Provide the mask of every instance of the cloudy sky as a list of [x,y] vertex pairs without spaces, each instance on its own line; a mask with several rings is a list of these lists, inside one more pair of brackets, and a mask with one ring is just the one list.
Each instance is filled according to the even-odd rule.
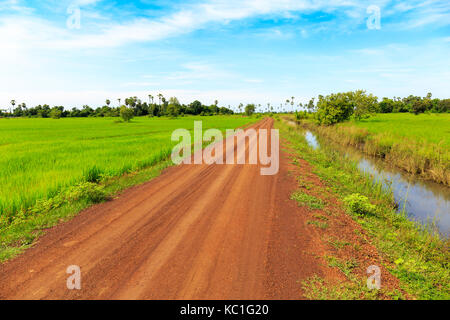
[[[196,99],[209,104],[218,98],[220,105],[235,105],[241,102],[279,105],[292,95],[303,102],[316,95],[346,90],[364,89],[379,96],[425,95],[428,91],[441,98],[450,96],[450,4],[448,0],[424,1],[284,0],[220,0],[152,1],[64,0],[56,1],[0,0],[0,108],[6,107],[11,99],[33,106],[39,104],[63,105],[68,108],[85,105],[100,106],[107,97],[117,104],[117,99],[136,95],[144,99],[162,92],[165,96],[177,96],[184,104]],[[380,24],[376,21],[379,8]]]

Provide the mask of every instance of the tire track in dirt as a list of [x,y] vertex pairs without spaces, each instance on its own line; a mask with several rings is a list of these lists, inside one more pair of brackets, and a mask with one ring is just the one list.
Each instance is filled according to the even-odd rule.
[[[316,273],[326,279],[341,279],[340,275],[316,259],[325,252],[319,235],[305,225],[308,215],[306,208],[300,208],[288,197],[297,186],[296,178],[290,174],[290,165],[286,153],[280,150],[280,172],[273,176],[260,176],[261,165],[181,165],[167,169],[162,175],[147,183],[127,190],[116,199],[87,209],[70,221],[51,229],[31,248],[19,257],[0,266],[0,299],[299,299],[303,298],[301,282]],[[66,268],[70,265],[80,265],[82,273],[82,290],[68,290],[66,286]],[[273,119],[265,119],[252,127],[272,129]]]

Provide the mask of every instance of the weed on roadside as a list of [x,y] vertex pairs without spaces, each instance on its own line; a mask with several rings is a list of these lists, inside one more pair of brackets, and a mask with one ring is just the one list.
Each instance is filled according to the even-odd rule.
[[321,209],[325,206],[322,200],[316,197],[307,194],[301,191],[296,191],[291,195],[290,199],[293,200],[297,201],[298,205],[301,206],[306,206],[311,209],[314,210]]

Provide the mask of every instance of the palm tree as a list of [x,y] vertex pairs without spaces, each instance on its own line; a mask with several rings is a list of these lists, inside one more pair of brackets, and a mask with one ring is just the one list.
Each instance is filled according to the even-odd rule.
[[[12,109],[14,109],[14,107],[16,103],[16,101],[15,100],[11,100]],[[11,107],[10,109],[10,114],[12,114]]]
[[107,100],[105,101],[107,106],[109,107],[109,106],[111,102],[109,99],[105,99]]
[[159,104],[161,107],[161,103],[162,95],[160,92],[157,96],[159,100]]
[[151,100],[151,104],[153,104],[154,98],[150,93],[149,98],[149,103]]
[[121,104],[121,98],[119,98],[117,99],[119,103],[119,108]]

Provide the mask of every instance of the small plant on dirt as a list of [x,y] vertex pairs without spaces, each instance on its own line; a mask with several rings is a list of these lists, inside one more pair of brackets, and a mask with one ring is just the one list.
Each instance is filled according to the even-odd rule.
[[311,220],[306,223],[309,225],[313,225],[320,228],[320,229],[324,229],[328,228],[328,224],[326,222],[322,222]]
[[333,283],[315,275],[302,282],[302,288],[306,298],[313,300],[379,300],[388,298],[393,300],[404,299],[403,294],[397,290],[389,291],[381,289],[382,290],[369,290],[365,282],[360,279],[351,282],[345,281],[346,282]]
[[331,256],[325,256],[326,260],[327,260],[330,267],[336,267],[340,270],[348,277],[350,277],[353,270],[355,268],[358,266],[358,262],[353,258],[352,258],[348,260],[344,260]]
[[304,188],[308,190],[310,190],[313,186],[314,185],[310,182],[305,180],[303,177],[299,176],[298,175],[297,179],[299,187]]
[[322,200],[313,196],[307,194],[301,191],[297,191],[292,194],[290,198],[291,200],[295,200],[297,201],[299,206],[307,206],[311,209],[321,209],[325,206],[324,205]]
[[344,198],[344,202],[351,211],[355,213],[363,215],[366,214],[375,214],[376,212],[376,206],[371,204],[368,198],[358,193],[355,193]]
[[340,240],[336,238],[331,238],[327,241],[331,244],[330,245],[337,249],[341,249],[346,246],[350,246],[351,244],[351,243],[346,241]]
[[315,214],[312,216],[315,216],[313,217],[324,221],[328,221],[329,219],[325,216],[319,214]]

